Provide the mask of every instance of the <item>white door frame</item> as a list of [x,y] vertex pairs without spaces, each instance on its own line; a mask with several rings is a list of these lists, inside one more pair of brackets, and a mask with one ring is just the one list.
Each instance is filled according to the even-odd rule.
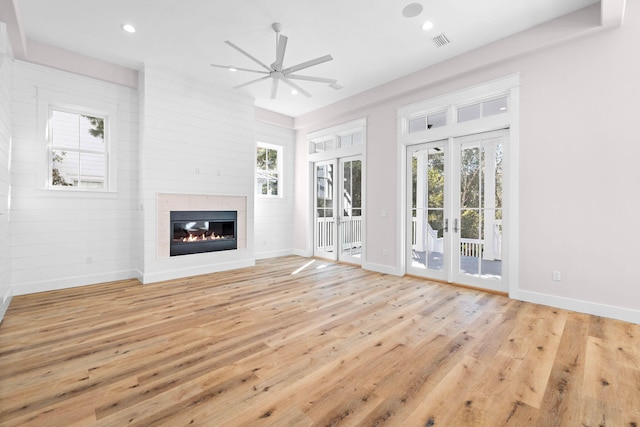
[[[496,130],[507,129],[508,143],[504,150],[505,166],[503,172],[504,176],[503,201],[504,212],[503,221],[504,230],[502,244],[502,256],[504,263],[502,272],[503,290],[508,290],[509,294],[517,294],[519,287],[518,273],[519,269],[519,236],[518,232],[519,202],[518,194],[519,182],[518,170],[519,164],[519,95],[520,77],[518,73],[509,76],[398,108],[398,148],[397,165],[401,177],[407,177],[407,146]],[[409,216],[407,212],[407,185],[411,184],[405,178],[398,181],[397,201],[400,211],[397,227],[399,238],[397,244],[398,262],[398,274],[408,274],[407,266],[410,261],[407,257],[407,223]],[[501,96],[508,96],[508,111],[503,113],[464,122],[457,122],[457,107]],[[444,126],[429,128],[415,132],[409,132],[409,122],[416,117],[437,113],[446,111],[447,120]]]
[[[362,155],[355,155],[314,162],[313,167],[313,256],[356,264],[362,264],[362,257],[364,233],[364,159]],[[359,229],[361,238],[359,255],[346,254],[343,247],[343,225],[345,220],[343,215],[344,207],[344,164],[351,161],[361,161],[361,204],[359,208],[361,212]],[[332,166],[332,186],[331,190],[332,212],[331,220],[323,222],[319,221],[317,201],[318,183],[318,168],[324,166]],[[320,247],[317,243],[323,243]]]

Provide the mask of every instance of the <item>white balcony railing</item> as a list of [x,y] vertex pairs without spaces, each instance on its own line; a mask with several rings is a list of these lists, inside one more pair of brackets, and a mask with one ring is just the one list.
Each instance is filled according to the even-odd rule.
[[[359,216],[341,218],[340,236],[341,248],[359,248],[362,244],[362,218]],[[332,252],[334,248],[335,217],[326,217],[324,218],[317,218],[316,229],[316,247],[326,252]]]
[[[460,256],[483,257],[487,255],[490,259],[501,260],[501,247],[502,239],[500,231],[501,220],[496,220],[496,224],[494,228],[493,243],[493,255],[487,254],[485,254],[485,241],[480,239],[460,238]],[[429,251],[438,252],[442,251],[442,238],[437,237],[438,233],[427,224],[427,247]],[[413,216],[412,223],[412,247],[416,248],[418,246],[425,246],[423,245],[418,245],[418,229],[417,218]]]

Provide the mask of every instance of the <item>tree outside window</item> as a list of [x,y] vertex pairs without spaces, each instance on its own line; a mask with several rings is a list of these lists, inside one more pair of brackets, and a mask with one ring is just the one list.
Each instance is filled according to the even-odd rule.
[[50,166],[51,170],[50,183],[52,187],[79,187],[93,189],[104,189],[106,185],[107,155],[105,140],[105,118],[86,115],[58,110],[53,110],[51,116],[50,139]]
[[258,143],[256,161],[256,194],[266,196],[281,196],[281,175],[282,153],[282,147],[275,146],[270,144]]

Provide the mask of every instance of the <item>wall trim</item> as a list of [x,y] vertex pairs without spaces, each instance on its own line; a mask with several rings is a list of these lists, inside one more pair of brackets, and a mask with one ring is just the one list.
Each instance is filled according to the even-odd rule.
[[244,260],[241,260],[215,264],[216,265],[204,265],[197,267],[189,267],[167,270],[161,272],[144,274],[143,277],[142,283],[145,284],[153,283],[167,280],[184,279],[189,277],[236,269],[255,266],[255,259],[248,259]]
[[313,251],[308,249],[298,249],[294,248],[292,251],[292,254],[295,255],[302,257],[309,258],[313,256]]
[[294,249],[285,249],[281,250],[273,251],[268,251],[256,253],[254,253],[254,257],[256,260],[274,258],[283,256],[287,256],[294,255]]
[[510,298],[531,303],[539,304],[563,309],[592,315],[616,319],[632,323],[640,324],[640,310],[637,310],[573,299],[518,289],[520,290],[512,290],[509,294]]
[[397,276],[403,276],[404,274],[403,269],[398,267],[367,262],[362,264],[362,268],[366,270],[387,274]]
[[14,295],[22,295],[63,289],[104,283],[108,282],[133,279],[137,278],[137,272],[132,269],[92,275],[73,276],[51,280],[42,280],[22,283],[13,285]]
[[7,311],[13,297],[13,289],[14,288],[10,287],[4,297],[2,298],[0,306],[0,323],[1,323],[3,319],[5,314]]

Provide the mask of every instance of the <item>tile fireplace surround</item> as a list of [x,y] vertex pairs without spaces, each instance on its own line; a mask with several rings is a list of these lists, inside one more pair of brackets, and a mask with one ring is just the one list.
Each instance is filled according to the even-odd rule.
[[158,259],[170,258],[170,211],[205,211],[226,210],[237,211],[237,249],[245,249],[247,245],[246,238],[246,221],[247,213],[246,208],[247,202],[245,196],[194,195],[182,194],[162,194],[160,192],[157,196],[157,216],[158,220],[157,229],[157,255]]

